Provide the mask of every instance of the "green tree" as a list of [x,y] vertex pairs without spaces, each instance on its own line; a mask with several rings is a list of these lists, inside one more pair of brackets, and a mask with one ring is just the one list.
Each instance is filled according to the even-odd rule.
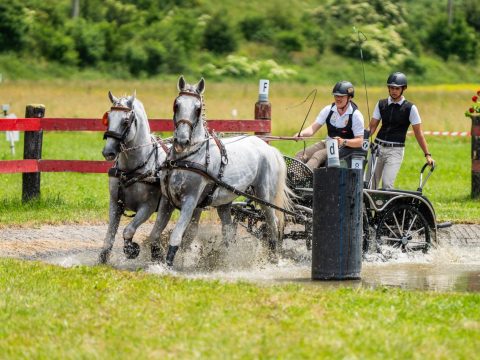
[[468,25],[465,19],[459,16],[456,16],[452,25],[448,25],[448,20],[446,14],[438,17],[431,27],[428,38],[429,42],[429,47],[435,51],[440,56],[446,60],[452,55],[456,55],[461,59],[466,61],[475,59],[477,52],[477,46],[478,40],[474,29]]
[[203,44],[204,48],[217,54],[225,54],[230,53],[236,50],[238,45],[236,37],[232,26],[225,18],[222,14],[217,13],[211,17],[206,26],[203,37]]
[[83,19],[76,19],[73,23],[71,33],[73,39],[75,43],[75,48],[78,53],[80,65],[85,67],[88,66],[95,66],[104,58],[106,47],[105,48],[106,43],[104,30],[109,27],[107,23],[96,23],[92,24],[87,22]]
[[28,26],[26,20],[26,13],[25,9],[18,0],[11,0],[0,3],[0,52],[11,50],[18,51],[22,49],[25,42],[25,38],[27,34]]

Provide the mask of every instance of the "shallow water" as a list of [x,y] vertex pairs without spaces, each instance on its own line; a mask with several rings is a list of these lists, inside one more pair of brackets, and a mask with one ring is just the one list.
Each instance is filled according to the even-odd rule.
[[[229,281],[246,281],[266,285],[293,283],[330,288],[343,286],[371,288],[385,286],[413,290],[425,290],[443,292],[455,291],[462,292],[480,292],[480,247],[463,247],[447,245],[432,250],[427,254],[418,253],[412,254],[403,253],[397,249],[390,249],[391,255],[388,261],[384,261],[378,256],[369,256],[362,264],[361,279],[344,281],[311,281],[311,254],[300,243],[286,242],[284,252],[278,264],[270,264],[265,261],[265,252],[256,240],[247,235],[242,236],[226,250],[222,245],[219,234],[212,234],[205,228],[188,251],[180,250],[177,255],[173,269],[168,269],[164,264],[155,264],[149,261],[149,252],[146,244],[142,244],[141,255],[135,260],[126,260],[119,245],[115,246],[110,263],[116,268],[136,270],[142,269],[149,273],[161,275],[170,275],[189,278]],[[58,254],[50,254],[41,260],[66,267],[78,265],[96,265],[98,250],[90,249]]]

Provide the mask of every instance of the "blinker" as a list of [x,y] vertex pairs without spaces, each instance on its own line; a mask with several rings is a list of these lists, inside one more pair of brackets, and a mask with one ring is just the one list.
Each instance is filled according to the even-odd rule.
[[107,127],[108,127],[109,122],[108,121],[109,111],[108,111],[106,112],[105,112],[102,118],[102,124]]

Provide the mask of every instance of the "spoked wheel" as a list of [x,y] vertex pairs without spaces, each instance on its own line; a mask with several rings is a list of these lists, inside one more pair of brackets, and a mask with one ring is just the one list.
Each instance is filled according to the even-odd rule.
[[401,248],[404,252],[413,251],[420,251],[427,252],[430,246],[431,241],[430,236],[430,229],[427,221],[423,215],[413,205],[399,205],[393,207],[387,211],[379,222],[376,232],[376,241],[378,246],[384,245],[388,245]]

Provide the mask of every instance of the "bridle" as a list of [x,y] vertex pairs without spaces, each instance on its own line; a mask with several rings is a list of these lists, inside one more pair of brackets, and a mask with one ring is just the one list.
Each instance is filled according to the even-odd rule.
[[125,127],[121,133],[114,131],[108,130],[104,132],[103,138],[104,140],[108,138],[113,138],[117,140],[124,145],[127,138],[129,134],[131,128],[134,122],[136,126],[136,118],[134,110],[130,108],[122,106],[112,106],[109,112],[106,113],[108,117],[111,111],[121,111],[127,113],[126,117],[127,119]]
[[[200,121],[202,119],[200,119],[202,114],[203,100],[201,95],[197,93],[193,92],[185,91],[181,91],[177,97],[174,101],[173,107],[174,117],[174,129],[176,130],[181,124],[185,124],[189,126],[190,128],[190,134],[189,139],[190,141],[194,130]],[[200,101],[201,105],[197,112],[196,117],[197,115],[198,120],[194,123],[188,119],[183,119],[175,120],[175,115],[177,108],[177,99],[181,97],[182,96],[191,96],[196,98]]]

